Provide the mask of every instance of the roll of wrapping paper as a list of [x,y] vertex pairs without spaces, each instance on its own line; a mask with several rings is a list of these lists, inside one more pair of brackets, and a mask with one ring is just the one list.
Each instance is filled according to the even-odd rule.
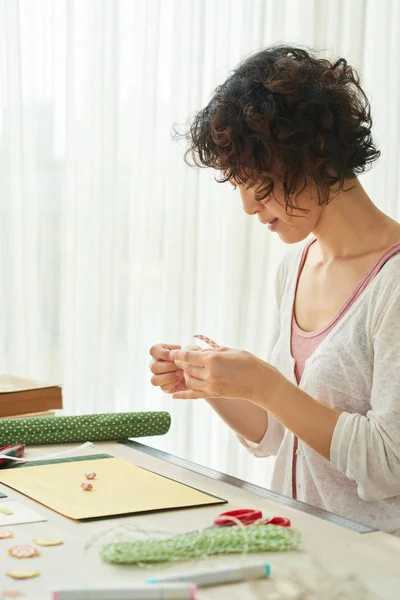
[[42,445],[53,444],[105,441],[118,441],[133,438],[166,434],[169,430],[171,421],[170,414],[166,412],[134,412],[130,413],[112,413],[72,416],[19,418],[0,421],[0,446],[8,444]]

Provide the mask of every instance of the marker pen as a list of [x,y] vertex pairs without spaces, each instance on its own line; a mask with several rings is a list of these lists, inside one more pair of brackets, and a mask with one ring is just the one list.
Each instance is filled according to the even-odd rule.
[[52,600],[195,600],[196,594],[196,586],[191,583],[176,583],[172,582],[164,584],[145,584],[137,585],[108,587],[92,586],[61,589],[53,592]]
[[225,567],[199,571],[189,571],[179,574],[164,577],[148,579],[146,582],[156,584],[175,582],[192,582],[198,586],[203,587],[249,580],[261,579],[270,576],[270,565],[267,563],[261,563],[256,565]]

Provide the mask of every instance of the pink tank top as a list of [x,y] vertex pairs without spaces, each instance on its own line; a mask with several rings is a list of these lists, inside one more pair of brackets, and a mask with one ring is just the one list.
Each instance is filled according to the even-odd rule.
[[[396,254],[400,253],[400,243],[397,243],[386,251],[376,264],[372,267],[361,281],[336,315],[326,326],[319,330],[314,332],[304,332],[297,324],[293,309],[292,314],[291,341],[291,351],[295,364],[295,374],[298,385],[302,377],[306,361],[349,309],[370,283],[388,260]],[[306,259],[309,248],[315,240],[312,240],[304,249],[297,276],[298,281]]]

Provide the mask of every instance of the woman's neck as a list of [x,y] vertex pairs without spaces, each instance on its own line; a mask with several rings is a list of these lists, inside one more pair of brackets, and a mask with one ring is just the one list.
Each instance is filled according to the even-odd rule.
[[324,207],[313,233],[317,239],[321,255],[321,261],[328,263],[338,259],[348,259],[380,250],[384,250],[400,240],[400,225],[379,210],[373,203],[358,180],[345,181],[344,191],[340,191],[329,204]]

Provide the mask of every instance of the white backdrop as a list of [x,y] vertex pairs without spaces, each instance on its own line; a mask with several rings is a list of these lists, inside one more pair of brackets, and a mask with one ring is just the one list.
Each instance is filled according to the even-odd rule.
[[393,0],[0,0],[0,371],[63,383],[65,407],[68,413],[167,409],[173,413],[173,426],[170,435],[150,442],[179,455],[263,484],[269,483],[272,461],[252,459],[203,402],[173,402],[149,384],[148,349],[154,342],[189,343],[193,333],[203,333],[223,344],[246,348],[262,356],[265,352],[271,321],[273,275],[283,248],[256,220],[245,216],[230,186],[215,183],[211,172],[188,169],[182,161],[183,148],[170,137],[173,123],[182,123],[208,100],[212,90],[247,53],[275,42],[301,43],[342,55],[359,68],[373,104],[376,137],[384,156],[364,181],[377,204],[394,217],[399,217],[400,89],[398,58],[400,51],[400,3]]

